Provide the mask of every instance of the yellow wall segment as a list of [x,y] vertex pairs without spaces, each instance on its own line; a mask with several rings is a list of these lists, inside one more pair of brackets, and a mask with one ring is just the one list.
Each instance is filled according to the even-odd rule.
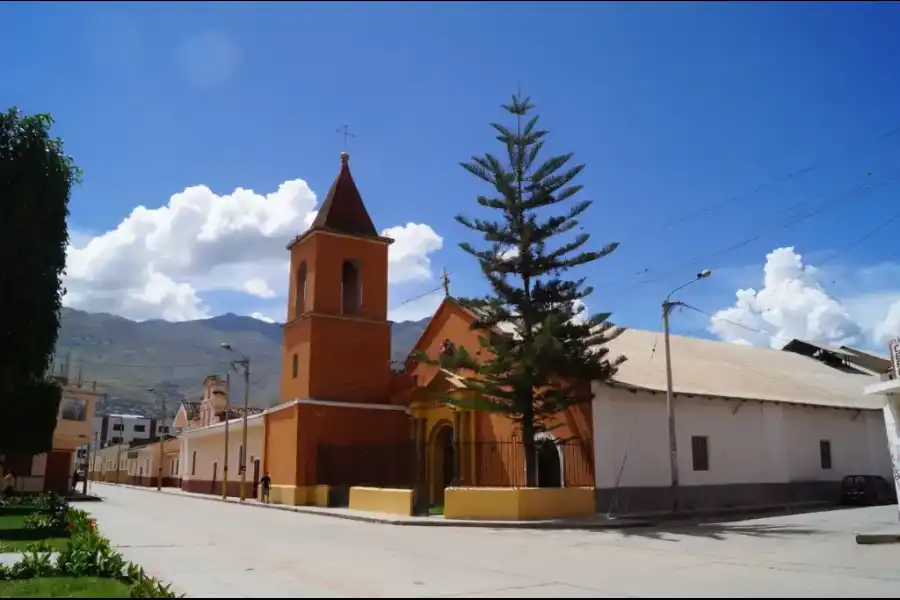
[[350,487],[349,508],[355,510],[384,513],[405,516],[413,516],[413,490],[405,489],[395,489],[360,487]]
[[596,514],[594,488],[447,488],[445,492],[444,515],[445,519],[478,520],[500,520],[517,521],[588,517]]
[[325,485],[305,486],[277,485],[272,485],[270,489],[270,502],[274,504],[280,504],[292,506],[312,506],[325,507],[329,506],[330,486]]

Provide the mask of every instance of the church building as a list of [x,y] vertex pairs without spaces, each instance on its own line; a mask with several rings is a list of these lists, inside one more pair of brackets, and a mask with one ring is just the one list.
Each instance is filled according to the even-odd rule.
[[[408,364],[405,373],[394,373],[391,368],[391,324],[388,318],[388,249],[393,240],[379,235],[352,177],[347,153],[341,155],[340,170],[310,228],[287,245],[291,258],[288,316],[284,329],[281,405],[266,411],[264,465],[272,480],[272,500],[289,504],[314,503],[319,486],[330,486],[334,504],[353,485],[418,488],[422,503],[441,504],[443,488],[451,483],[475,485],[478,480],[495,485],[521,485],[524,479],[524,458],[509,422],[497,416],[452,408],[434,398],[462,387],[457,375],[432,366]],[[436,356],[445,341],[477,347],[477,335],[468,328],[475,316],[447,297],[414,348]],[[590,405],[561,421],[566,434],[589,435]],[[578,445],[579,460],[571,460],[572,469],[581,464],[583,485],[591,484],[590,444]],[[558,449],[554,447],[549,469],[558,486],[564,476],[559,469]]]
[[[182,428],[180,454],[172,471],[185,491],[237,496],[241,462],[247,465],[247,495],[255,494],[262,473],[271,476],[271,502],[292,505],[344,506],[409,515],[443,507],[448,518],[525,519],[583,516],[594,511],[632,513],[649,510],[692,509],[833,500],[845,475],[891,476],[881,399],[866,397],[861,390],[887,368],[890,361],[853,348],[822,348],[797,340],[781,349],[755,348],[678,336],[671,336],[673,409],[670,417],[666,407],[667,375],[658,332],[629,330],[608,344],[611,355],[627,357],[612,382],[584,382],[585,402],[562,412],[537,440],[537,488],[526,489],[524,444],[519,429],[502,415],[460,408],[440,399],[469,393],[458,373],[409,359],[401,373],[391,369],[391,323],[388,318],[388,252],[393,240],[378,233],[351,174],[348,154],[342,153],[338,173],[311,227],[288,244],[290,259],[288,311],[283,333],[281,398],[278,406],[246,416],[234,411],[219,377],[207,378],[203,403],[185,405],[175,424]],[[479,332],[470,328],[477,317],[448,293],[413,347],[433,358],[465,348],[472,354],[479,346]]]

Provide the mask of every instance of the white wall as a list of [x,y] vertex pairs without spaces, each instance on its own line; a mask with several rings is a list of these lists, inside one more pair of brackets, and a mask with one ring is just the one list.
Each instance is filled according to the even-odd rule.
[[[840,480],[844,475],[862,473],[891,477],[891,462],[887,451],[883,417],[880,412],[791,406],[771,403],[696,398],[677,396],[675,407],[680,482],[683,486]],[[667,417],[664,393],[635,392],[595,384],[593,410],[596,480],[596,488],[663,487],[670,485]],[[709,471],[694,471],[691,444],[692,436],[708,436]],[[832,469],[821,469],[819,440],[831,441]]]
[[886,403],[883,410],[885,433],[885,444],[888,449],[889,459],[892,463],[891,468],[898,497],[900,497],[900,394],[890,394],[886,396]]

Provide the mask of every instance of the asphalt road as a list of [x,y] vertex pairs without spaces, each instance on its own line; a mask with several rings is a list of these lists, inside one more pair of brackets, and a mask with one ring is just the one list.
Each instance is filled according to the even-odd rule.
[[738,598],[742,597],[899,598],[900,590],[900,545],[857,546],[853,534],[897,525],[897,507],[878,507],[665,528],[594,531],[549,531],[379,525],[96,484],[95,491],[106,501],[80,505],[97,516],[101,530],[129,558],[191,597],[427,597],[431,598],[552,597]]

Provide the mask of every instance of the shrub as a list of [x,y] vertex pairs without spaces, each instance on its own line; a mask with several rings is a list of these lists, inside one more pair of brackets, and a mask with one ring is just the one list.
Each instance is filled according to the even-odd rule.
[[[121,554],[111,547],[109,541],[100,535],[95,520],[85,512],[77,509],[71,509],[66,506],[67,527],[71,536],[54,561],[52,557],[52,548],[45,542],[31,543],[20,563],[6,567],[0,564],[0,580],[25,579],[36,577],[68,576],[77,577],[98,577],[116,579],[130,585],[130,598],[175,598],[179,597],[167,586],[144,572],[142,568],[125,560]],[[42,518],[55,518],[56,512],[50,515],[35,515]]]

